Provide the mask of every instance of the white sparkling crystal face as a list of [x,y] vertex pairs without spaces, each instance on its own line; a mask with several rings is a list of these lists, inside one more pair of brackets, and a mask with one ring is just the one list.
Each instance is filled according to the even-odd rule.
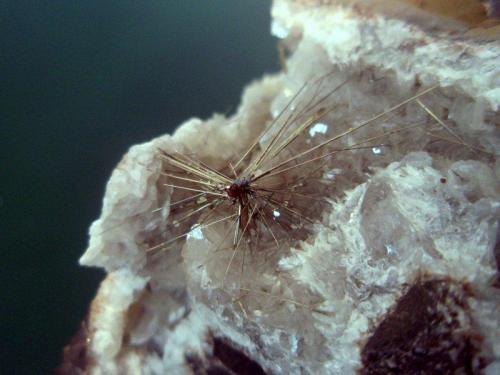
[[326,134],[328,130],[328,125],[327,125],[323,123],[317,123],[310,127],[308,132],[310,137],[314,137],[318,134]]
[[194,225],[189,233],[188,232],[187,238],[188,240],[192,238],[192,239],[201,240],[203,239],[203,233],[199,225]]

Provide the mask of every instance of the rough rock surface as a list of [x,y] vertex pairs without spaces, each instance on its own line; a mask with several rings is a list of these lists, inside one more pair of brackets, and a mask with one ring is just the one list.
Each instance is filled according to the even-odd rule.
[[[91,225],[89,247],[81,259],[82,265],[104,267],[108,274],[93,302],[86,327],[65,352],[68,363],[61,369],[99,374],[279,373],[328,374],[406,372],[498,373],[500,366],[500,292],[498,288],[498,223],[500,216],[500,166],[494,154],[499,149],[500,45],[495,39],[478,39],[466,33],[471,29],[456,21],[426,14],[398,2],[289,1],[279,0],[273,3],[273,31],[290,51],[286,73],[262,79],[246,88],[237,114],[229,119],[218,115],[207,121],[191,118],[174,133],[131,148],[114,171],[107,186],[101,217]],[[277,249],[238,254],[230,271],[224,274],[232,251],[221,250],[225,225],[191,233],[181,245],[153,255],[146,250],[173,235],[169,221],[172,187],[165,187],[157,149],[195,152],[196,158],[219,170],[243,153],[262,130],[269,126],[301,86],[315,77],[327,75],[323,86],[330,89],[347,80],[345,86],[326,104],[336,109],[323,120],[335,135],[411,96],[419,87],[439,86],[421,100],[467,143],[437,141],[430,130],[411,134],[395,133],[388,140],[392,147],[343,153],[330,164],[318,191],[328,201],[305,236]],[[367,138],[405,124],[421,123],[428,130],[437,122],[413,101],[361,135]]]

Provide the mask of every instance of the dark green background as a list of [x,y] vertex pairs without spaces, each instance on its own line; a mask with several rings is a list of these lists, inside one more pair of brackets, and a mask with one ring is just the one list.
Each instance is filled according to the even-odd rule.
[[99,271],[78,267],[77,260],[87,246],[87,227],[99,214],[105,183],[112,169],[129,146],[171,131],[184,120],[192,116],[209,117],[214,111],[228,112],[238,104],[242,87],[252,79],[278,68],[275,42],[269,35],[269,1],[254,1],[145,1],[49,0],[31,1],[12,0],[0,2],[0,101],[1,105],[0,160],[0,236],[1,242],[0,373],[48,373],[59,364],[61,350],[78,328],[103,274]]

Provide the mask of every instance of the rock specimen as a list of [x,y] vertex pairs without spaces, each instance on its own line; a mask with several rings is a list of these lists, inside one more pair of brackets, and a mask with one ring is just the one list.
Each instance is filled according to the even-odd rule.
[[[500,215],[499,151],[500,49],[492,19],[462,18],[463,14],[430,14],[408,2],[284,1],[273,2],[273,31],[289,52],[284,73],[262,79],[246,88],[238,111],[231,119],[217,115],[207,121],[190,119],[174,133],[131,148],[114,171],[106,190],[101,217],[91,225],[89,247],[81,259],[82,265],[104,267],[108,273],[93,301],[84,331],[66,351],[66,369],[91,373],[208,373],[346,374],[351,373],[498,373],[500,369],[500,292],[498,288],[498,222]],[[213,221],[236,210],[242,194],[220,187],[220,203],[210,225],[195,226],[213,214],[210,209],[195,215],[176,204],[187,196],[178,181],[173,182],[161,153],[178,152],[228,176],[240,159],[250,164],[277,139],[284,140],[309,119],[313,119],[298,138],[285,147],[278,163],[292,157],[296,167],[280,174],[276,195],[267,197],[270,225],[263,219],[246,232],[243,224],[252,220],[254,212],[240,213],[241,252],[231,247],[232,221]],[[298,158],[306,149],[318,159],[302,167]],[[252,175],[262,174],[267,165],[259,163]],[[289,120],[291,125],[279,134],[280,125]],[[233,188],[246,189],[241,179]],[[426,95],[405,101],[426,90]],[[244,153],[258,139],[250,154]]]

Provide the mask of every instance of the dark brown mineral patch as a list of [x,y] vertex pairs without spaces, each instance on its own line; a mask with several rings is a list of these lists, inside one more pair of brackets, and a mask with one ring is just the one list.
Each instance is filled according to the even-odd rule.
[[54,372],[59,375],[69,375],[84,374],[90,363],[89,357],[87,352],[88,336],[88,330],[85,322],[82,322],[79,330],[71,340],[69,344],[63,349],[63,364]]
[[466,285],[447,280],[429,280],[412,285],[407,293],[399,299],[393,311],[388,314],[378,326],[363,348],[361,354],[363,367],[360,371],[361,374],[386,374],[390,373],[407,374],[477,374],[485,365],[485,361],[479,355],[481,340],[479,334],[475,333],[469,313],[466,298],[470,293]]
[[200,375],[264,375],[266,374],[260,365],[249,357],[242,351],[234,346],[227,340],[220,338],[212,338],[213,349],[213,353],[211,357],[202,359],[196,356],[186,356],[186,362],[193,374]]

